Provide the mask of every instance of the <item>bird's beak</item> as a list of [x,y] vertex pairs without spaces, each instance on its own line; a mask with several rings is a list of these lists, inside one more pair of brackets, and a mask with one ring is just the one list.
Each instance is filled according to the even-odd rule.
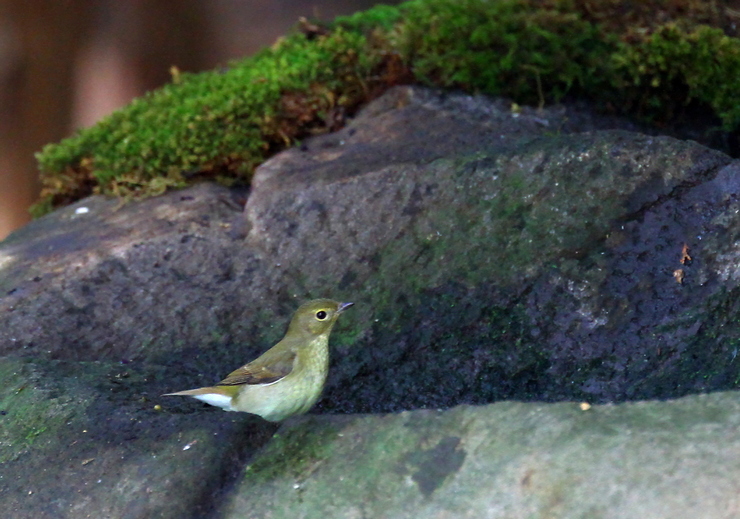
[[343,302],[345,303],[340,303],[337,310],[337,314],[340,314],[345,310],[350,307],[354,305],[354,303],[352,302]]

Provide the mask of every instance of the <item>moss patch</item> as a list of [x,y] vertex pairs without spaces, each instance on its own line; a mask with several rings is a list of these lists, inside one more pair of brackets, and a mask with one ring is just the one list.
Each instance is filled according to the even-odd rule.
[[0,378],[3,382],[3,389],[0,393],[0,463],[13,460],[30,449],[34,448],[48,436],[54,443],[60,434],[59,429],[66,427],[67,423],[80,409],[84,409],[86,403],[80,402],[62,394],[57,394],[52,390],[42,388],[31,366],[26,362],[5,357],[0,365]]
[[732,34],[731,13],[718,3],[693,0],[655,0],[637,10],[618,0],[499,0],[414,0],[396,7],[382,6],[337,20],[325,27],[306,24],[265,50],[226,69],[197,74],[182,74],[173,69],[173,82],[137,100],[93,126],[57,144],[49,144],[38,155],[44,189],[33,213],[38,215],[96,192],[127,198],[154,195],[204,179],[214,179],[223,183],[248,182],[255,167],[274,153],[307,136],[337,129],[346,115],[394,84],[415,82],[433,86],[508,96],[520,103],[547,103],[572,93],[664,124],[695,104],[709,110],[732,132],[740,125],[740,108],[733,98],[740,87],[740,41]]
[[368,42],[363,35],[338,29],[307,44],[305,35],[297,34],[280,41],[273,47],[224,71],[215,71],[199,74],[173,74],[173,82],[133,102],[95,125],[56,145],[48,145],[38,156],[41,169],[46,172],[42,197],[36,211],[64,204],[93,192],[127,197],[158,194],[171,187],[182,187],[193,181],[210,178],[227,183],[248,179],[254,169],[271,151],[288,145],[323,125],[327,128],[335,110],[355,104],[366,95],[364,79],[371,73],[375,60],[363,52]]
[[320,428],[313,418],[308,418],[302,427],[292,428],[283,433],[279,432],[274,435],[263,452],[254,462],[247,466],[245,477],[254,481],[270,481],[277,478],[290,477],[300,481],[307,478],[319,464],[323,463],[332,453],[332,440],[336,438],[340,429],[323,424]]

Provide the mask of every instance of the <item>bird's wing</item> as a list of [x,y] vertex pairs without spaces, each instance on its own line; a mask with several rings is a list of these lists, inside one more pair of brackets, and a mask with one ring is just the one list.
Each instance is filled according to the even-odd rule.
[[252,362],[239,368],[231,373],[223,380],[216,385],[220,386],[225,386],[242,385],[246,384],[253,385],[268,384],[281,379],[290,373],[293,369],[296,353],[290,350],[285,350],[278,352],[267,352],[271,355],[266,354]]

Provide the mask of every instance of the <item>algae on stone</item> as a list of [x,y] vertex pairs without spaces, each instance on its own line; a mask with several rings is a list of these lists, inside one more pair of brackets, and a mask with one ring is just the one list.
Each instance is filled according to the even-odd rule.
[[50,390],[39,387],[31,366],[27,361],[5,357],[0,365],[0,378],[3,382],[3,387],[0,391],[0,463],[13,460],[25,452],[34,447],[48,435],[52,436],[52,444],[58,435],[58,429],[65,426],[69,420],[83,404],[75,401],[66,394],[54,394]]

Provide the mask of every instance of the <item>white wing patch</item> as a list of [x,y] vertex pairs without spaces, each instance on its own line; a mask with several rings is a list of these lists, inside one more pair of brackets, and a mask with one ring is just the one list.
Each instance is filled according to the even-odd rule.
[[191,395],[195,398],[211,405],[216,406],[228,411],[234,411],[231,404],[232,398],[228,396],[216,393],[207,393],[209,394]]

